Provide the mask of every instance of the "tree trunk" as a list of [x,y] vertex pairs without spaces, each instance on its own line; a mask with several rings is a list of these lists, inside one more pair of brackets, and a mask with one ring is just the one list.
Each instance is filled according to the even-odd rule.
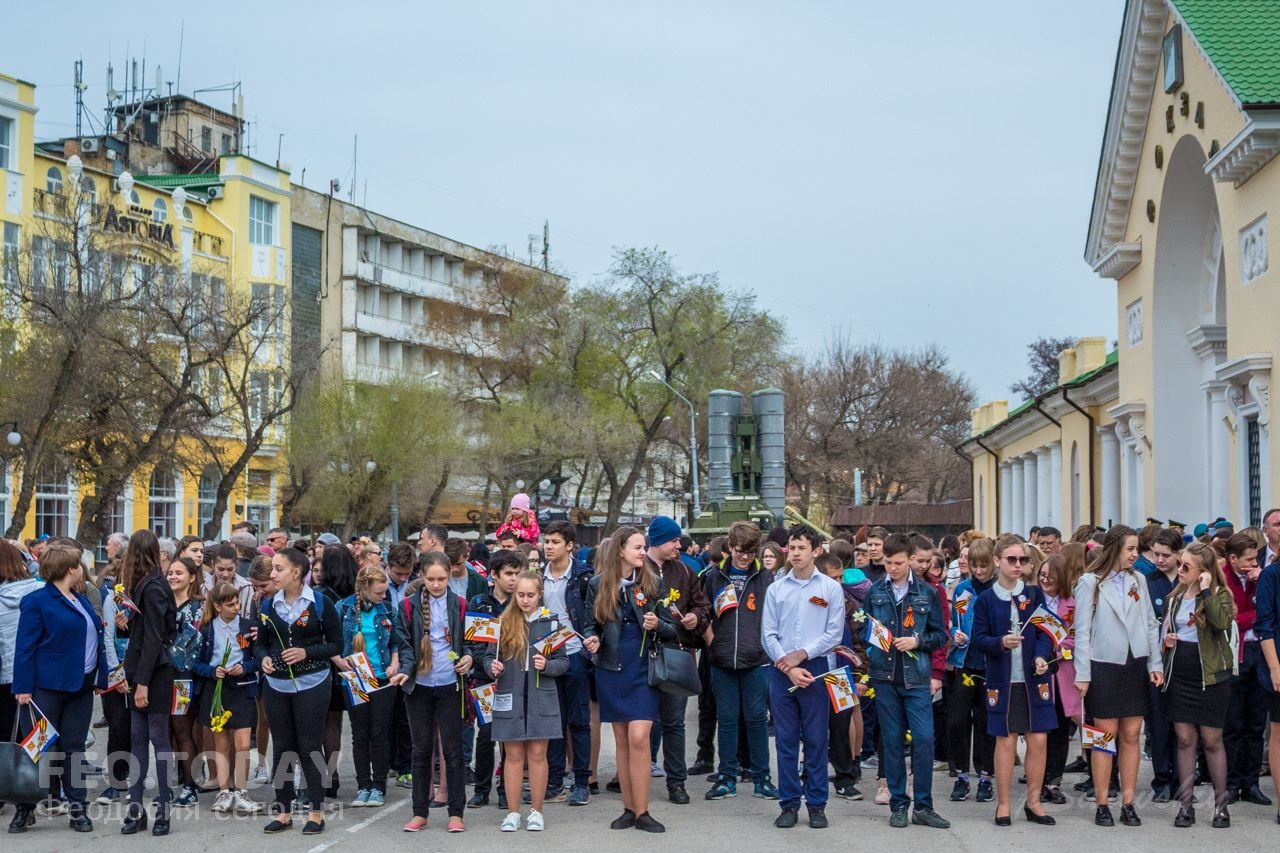
[[[451,463],[445,463],[438,479],[429,497],[422,522],[424,526],[431,521],[447,486],[451,475]],[[394,531],[392,535],[398,538],[399,531]]]

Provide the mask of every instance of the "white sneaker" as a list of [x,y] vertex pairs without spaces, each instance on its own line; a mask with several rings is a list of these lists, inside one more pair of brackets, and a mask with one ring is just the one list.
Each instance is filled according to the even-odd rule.
[[[518,812],[510,812],[503,821],[500,827],[500,831],[505,832],[514,832],[520,830],[521,820],[521,814]],[[532,820],[532,814],[538,814],[534,811],[531,815]]]
[[542,813],[536,810],[531,810],[526,823],[526,830],[531,831],[542,831],[544,828],[544,819]]
[[665,773],[661,765],[656,762],[651,764],[651,777],[656,778],[664,777]]
[[234,793],[229,790],[221,790],[210,810],[216,813],[228,813],[234,808]]
[[270,783],[270,776],[267,767],[260,763],[253,771],[248,784],[253,786],[266,785]]
[[255,815],[263,812],[263,805],[251,799],[246,790],[241,789],[237,791],[232,792],[232,797],[234,810],[239,814]]
[[888,805],[891,801],[891,796],[885,779],[879,779],[877,782],[877,791],[873,802],[878,805]]

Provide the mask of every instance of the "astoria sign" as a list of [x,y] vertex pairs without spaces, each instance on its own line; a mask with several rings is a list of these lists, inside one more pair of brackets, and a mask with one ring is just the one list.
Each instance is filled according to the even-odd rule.
[[140,208],[119,213],[114,206],[107,206],[103,225],[104,229],[112,230],[156,243],[171,249],[176,248],[173,238],[172,224],[155,222],[147,210]]

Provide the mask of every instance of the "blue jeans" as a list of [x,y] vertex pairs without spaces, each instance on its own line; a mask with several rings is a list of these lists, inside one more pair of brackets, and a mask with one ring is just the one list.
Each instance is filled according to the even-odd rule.
[[[556,680],[560,703],[562,729],[567,732],[573,747],[573,786],[587,786],[590,779],[591,737],[590,720],[590,681],[585,653],[579,652],[568,656],[570,667],[567,672]],[[548,742],[548,789],[557,790],[563,786],[566,755],[566,743],[564,737]]]
[[[829,797],[828,756],[830,702],[824,681],[819,677],[805,689],[789,692],[793,682],[772,665],[769,669],[769,696],[774,720],[780,802],[781,809],[798,809],[802,792],[808,809],[824,808]],[[803,666],[817,677],[827,671],[825,659],[808,660]],[[804,744],[806,780],[802,791],[799,769],[800,742]]]
[[905,759],[906,733],[909,728],[912,736],[911,742],[914,803],[915,809],[932,809],[932,783],[934,752],[933,710],[930,686],[908,688],[884,682],[873,682],[883,747],[884,762],[882,768],[891,796],[890,810],[905,809],[912,799],[906,794],[907,777]]
[[768,667],[760,667],[744,670],[734,670],[711,666],[710,671],[710,685],[715,701],[720,759],[717,770],[722,778],[736,781],[740,769],[738,765],[739,717],[744,718],[753,781],[763,781],[769,778],[769,746],[767,725],[768,695]]

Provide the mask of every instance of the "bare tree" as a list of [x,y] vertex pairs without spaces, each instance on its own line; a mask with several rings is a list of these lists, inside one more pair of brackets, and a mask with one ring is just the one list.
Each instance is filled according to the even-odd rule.
[[1011,394],[1023,399],[1032,399],[1057,385],[1059,377],[1059,363],[1058,356],[1061,351],[1075,346],[1076,339],[1068,337],[1054,337],[1044,336],[1036,339],[1027,345],[1029,372],[1028,376],[1010,386]]

